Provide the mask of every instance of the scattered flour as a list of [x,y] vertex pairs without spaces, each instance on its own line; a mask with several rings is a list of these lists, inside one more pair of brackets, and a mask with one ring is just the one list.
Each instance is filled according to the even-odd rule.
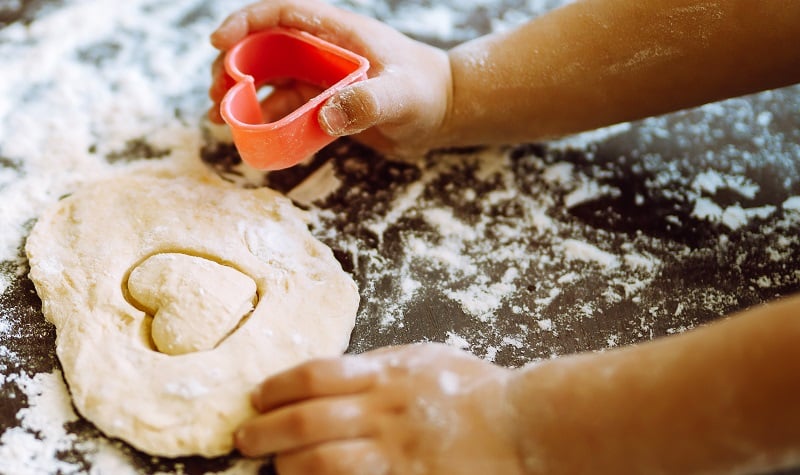
[[199,397],[209,392],[209,388],[193,380],[186,381],[169,383],[165,386],[164,391],[169,394],[174,394],[186,399],[191,399]]
[[620,266],[619,258],[616,256],[604,251],[589,243],[572,239],[566,239],[563,244],[565,255],[568,260],[577,260],[596,263],[602,267],[609,269],[615,268]]
[[[188,1],[165,3],[140,0],[115,4],[101,0],[63,1],[59,7],[43,10],[38,19],[29,24],[15,23],[0,29],[0,55],[3,59],[3,70],[0,74],[0,204],[0,295],[9,295],[19,278],[28,271],[20,251],[33,220],[48,206],[88,182],[121,172],[137,169],[163,175],[205,173],[196,155],[204,140],[197,122],[207,101],[199,91],[187,95],[193,84],[187,77],[206,77],[215,53],[205,39],[212,26],[240,1],[221,4]],[[7,346],[26,337],[28,330],[17,327],[20,317],[1,306],[0,317],[0,395],[14,402],[21,394],[26,400],[16,415],[18,424],[0,431],[0,473],[22,475],[96,473],[142,473],[131,465],[131,452],[103,438],[68,428],[78,420],[59,370],[30,374],[23,366],[28,360]],[[235,462],[219,472],[254,473],[258,470],[254,462]],[[168,473],[178,473],[175,463],[163,466]],[[186,387],[175,389],[191,394],[200,388]]]
[[753,182],[749,178],[739,175],[734,176],[723,174],[712,170],[708,170],[700,173],[696,176],[691,185],[696,190],[713,194],[719,190],[725,188],[734,190],[740,194],[743,198],[753,199],[760,189],[759,185]]
[[606,185],[601,185],[595,181],[589,181],[587,180],[578,185],[575,189],[564,197],[564,205],[568,208],[572,208],[583,203],[596,200],[603,196],[614,196],[618,194],[619,190]]
[[11,277],[4,274],[0,274],[0,296],[4,293],[11,283]]
[[[405,317],[421,300],[449,303],[461,314],[449,321],[442,317],[440,340],[491,361],[513,366],[579,349],[612,348],[657,335],[686,331],[700,321],[694,314],[718,315],[767,294],[799,286],[797,222],[800,218],[797,178],[800,137],[776,129],[781,120],[796,113],[799,95],[792,90],[767,92],[633,124],[626,123],[553,141],[544,152],[506,148],[436,153],[413,166],[420,174],[407,182],[395,175],[385,202],[369,184],[345,184],[343,176],[371,165],[354,157],[327,162],[287,194],[308,208],[313,231],[350,258],[365,302],[358,320],[381,336],[413,331],[415,322]],[[206,43],[207,33],[231,10],[250,1],[65,0],[27,25],[15,23],[0,30],[0,228],[0,296],[8,295],[28,269],[19,252],[33,220],[49,205],[89,181],[136,169],[164,175],[200,173],[204,168],[196,156],[207,140],[198,119],[207,105],[205,77],[216,52]],[[142,473],[130,463],[138,455],[96,434],[78,436],[67,427],[78,422],[59,371],[28,374],[12,344],[20,335],[17,315],[0,307],[0,391],[26,396],[27,404],[17,412],[18,426],[3,429],[0,441],[0,473]],[[494,0],[441,3],[351,0],[338,3],[384,20],[415,37],[441,45],[451,45],[484,33],[506,29],[570,1],[532,0],[513,2],[513,8]],[[641,183],[631,202],[638,208],[662,199],[685,207],[662,218],[665,230],[681,229],[694,218],[703,225],[668,235],[602,225],[577,211],[629,196],[616,178],[621,170]],[[720,289],[726,282],[680,280],[681,294],[665,293],[652,284],[684,275],[683,267],[724,260],[736,262],[738,278],[765,292],[744,300],[745,287]],[[341,196],[375,195],[379,205],[354,214],[318,203]],[[600,348],[580,339],[580,323],[607,324],[613,317],[633,328],[624,331],[612,324],[597,336]],[[744,177],[754,162],[786,172],[769,185]],[[744,277],[756,251],[783,271]],[[259,461],[232,460],[213,473],[257,473]],[[183,462],[153,461],[148,473],[186,473]],[[724,237],[729,233],[761,243],[754,250],[734,248]],[[189,397],[206,389],[188,383],[166,388]],[[706,241],[683,242],[686,233],[701,233],[704,225],[712,229]],[[458,390],[458,381],[445,375],[440,382],[444,391]],[[632,140],[636,147],[604,149],[622,139]],[[371,342],[354,341],[354,352],[370,349]],[[643,226],[653,217],[629,212]],[[474,12],[482,12],[490,21],[473,23]],[[571,347],[554,338],[561,335],[577,342]],[[568,153],[578,150],[585,162],[577,163]],[[777,189],[778,199],[758,200]],[[660,305],[640,304],[649,299]]]
[[792,196],[785,200],[782,205],[782,208],[787,211],[792,211],[796,212],[800,211],[800,196]]
[[28,399],[29,407],[21,409],[17,414],[21,426],[6,429],[0,437],[0,473],[16,474],[20,475],[48,473],[78,473],[80,468],[57,458],[58,453],[70,449],[77,438],[66,431],[64,425],[78,419],[72,409],[68,393],[60,372],[56,370],[51,373],[41,373],[31,376],[21,373],[13,378],[17,387],[21,389]]
[[322,199],[337,189],[341,186],[340,180],[336,177],[332,162],[327,162],[321,166],[308,178],[299,185],[291,190],[292,191],[286,195],[295,202],[307,206],[311,205],[314,200]]
[[713,222],[721,223],[729,229],[734,230],[738,229],[750,223],[752,219],[756,218],[765,219],[771,215],[776,211],[777,207],[772,205],[750,208],[744,208],[737,204],[729,206],[723,208],[709,198],[702,197],[696,200],[692,216]]
[[448,332],[446,337],[445,343],[451,346],[461,349],[465,349],[469,348],[469,341],[462,336],[457,334],[453,332]]

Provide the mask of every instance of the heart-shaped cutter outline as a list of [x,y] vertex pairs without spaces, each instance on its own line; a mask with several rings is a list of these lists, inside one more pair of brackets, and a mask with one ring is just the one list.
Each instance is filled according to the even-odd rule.
[[[340,89],[367,78],[368,59],[302,31],[283,28],[273,28],[246,36],[226,53],[224,64],[227,75],[225,85],[229,87],[220,105],[221,116],[230,127],[235,145],[243,161],[255,168],[263,170],[277,170],[290,167],[308,158],[335,139],[322,130],[318,121],[318,112],[324,102]],[[286,78],[300,80],[326,89],[294,111],[277,121],[265,123],[257,94],[259,88],[273,81]]]

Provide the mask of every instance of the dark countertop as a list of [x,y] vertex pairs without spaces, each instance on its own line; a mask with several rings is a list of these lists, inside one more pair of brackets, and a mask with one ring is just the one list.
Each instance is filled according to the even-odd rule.
[[[197,155],[229,179],[266,184],[297,198],[304,182],[334,176],[335,187],[306,204],[314,216],[312,231],[334,249],[335,254],[360,285],[362,301],[349,351],[360,352],[387,345],[423,341],[446,341],[504,366],[520,366],[538,359],[584,351],[600,351],[683,331],[735,311],[800,290],[800,212],[789,198],[800,195],[800,88],[793,87],[727,101],[556,142],[435,152],[414,162],[392,162],[351,141],[341,140],[324,149],[311,162],[286,171],[245,178],[233,147],[206,136]],[[0,380],[0,433],[19,425],[18,412],[28,404],[25,392],[8,376],[52,371],[58,364],[54,352],[55,331],[41,316],[40,303],[27,277],[14,278],[0,297],[0,314],[14,329],[0,334],[0,343],[16,357],[2,361],[5,378]],[[408,31],[426,41],[444,46],[490,30],[493,18],[503,17],[512,22],[528,8],[509,1],[483,2],[471,9],[450,0],[453,29]],[[194,473],[225,470],[235,458],[164,460],[142,454],[121,443],[114,443],[130,465],[143,473],[158,471]],[[132,136],[124,148],[104,153],[107,161],[169,160],[171,152],[144,137]],[[81,419],[67,427],[75,442],[58,456],[79,468],[91,466],[92,454],[78,442],[103,438],[91,424]],[[187,84],[185,97],[174,98],[176,119],[199,129],[206,76]],[[0,10],[0,25],[31,21],[69,2],[28,1],[15,10]],[[351,2],[356,8],[402,26],[410,3]],[[5,146],[16,138],[0,136],[0,170],[19,170],[25,157],[7,156]],[[183,2],[199,23],[213,24],[208,1]],[[0,263],[0,272],[15,274],[20,262],[12,258]]]

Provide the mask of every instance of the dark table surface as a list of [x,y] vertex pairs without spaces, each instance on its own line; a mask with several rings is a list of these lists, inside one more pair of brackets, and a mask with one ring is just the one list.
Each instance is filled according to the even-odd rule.
[[[170,120],[202,137],[187,150],[174,145],[167,147],[136,129],[120,148],[103,150],[103,135],[96,137],[99,159],[126,165],[149,160],[173,160],[177,152],[189,153],[234,182],[267,185],[286,193],[312,212],[312,232],[329,245],[358,283],[363,297],[349,351],[362,352],[381,346],[422,341],[447,342],[501,365],[520,366],[536,360],[583,351],[599,351],[681,332],[746,307],[800,290],[800,208],[791,197],[800,196],[800,89],[794,86],[551,142],[436,152],[408,162],[391,161],[349,140],[339,140],[299,167],[266,175],[246,172],[231,145],[220,140],[202,119],[208,75],[187,77],[184,93],[168,98],[175,111]],[[0,434],[20,425],[20,411],[28,406],[26,393],[13,376],[52,372],[59,365],[54,353],[55,331],[43,318],[32,284],[24,275],[24,260],[13,258],[0,262],[0,271],[12,278],[0,297],[0,314],[12,327],[0,333],[4,358],[0,391]],[[454,0],[431,6],[426,2],[352,2],[344,4],[382,19],[423,40],[443,47],[509,25],[562,3],[502,0],[461,3]],[[227,9],[206,0],[186,0],[161,9],[159,2],[140,1],[139,12],[157,22],[175,21],[186,31],[186,42],[201,42]],[[139,453],[119,441],[112,444],[132,470],[196,473],[227,470],[237,458],[165,460]],[[0,27],[22,28],[58,11],[75,8],[74,2],[25,1],[0,8]],[[92,466],[94,454],[85,442],[104,438],[91,424],[79,418],[65,428],[75,438],[56,455],[78,471]],[[122,23],[99,42],[80,45],[84,60],[101,64],[110,56],[125,56],[132,43],[124,35],[148,33]],[[0,170],[23,173],[27,157],[8,153],[19,136],[0,135]],[[140,72],[153,65],[132,60],[116,65]],[[23,41],[10,46],[23,50],[31,44]]]

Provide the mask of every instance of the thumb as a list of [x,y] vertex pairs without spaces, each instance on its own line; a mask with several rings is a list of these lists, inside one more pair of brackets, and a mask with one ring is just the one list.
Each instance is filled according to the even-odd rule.
[[236,43],[247,35],[249,27],[247,13],[243,11],[238,11],[228,16],[221,25],[211,34],[210,39],[213,46],[221,51],[225,51],[233,47]]
[[391,77],[379,76],[345,87],[333,95],[321,108],[318,116],[319,122],[325,132],[332,136],[340,136],[356,134],[376,125],[397,119],[403,112],[403,86]]

